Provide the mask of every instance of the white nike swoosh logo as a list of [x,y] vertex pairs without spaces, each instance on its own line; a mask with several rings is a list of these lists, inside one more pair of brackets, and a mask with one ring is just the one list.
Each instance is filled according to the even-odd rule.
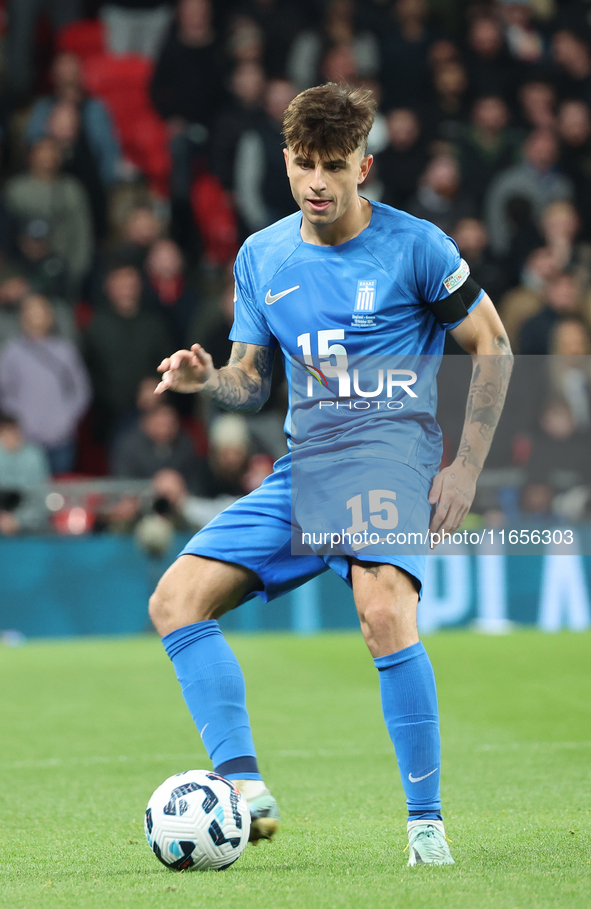
[[300,284],[291,288],[273,295],[269,289],[265,297],[265,302],[267,305],[271,305],[278,300],[287,295],[300,288]]
[[436,772],[437,772],[438,768],[435,768],[434,770],[425,775],[418,778],[413,778],[412,774],[410,772],[408,778],[409,779],[411,783],[416,783],[422,781]]

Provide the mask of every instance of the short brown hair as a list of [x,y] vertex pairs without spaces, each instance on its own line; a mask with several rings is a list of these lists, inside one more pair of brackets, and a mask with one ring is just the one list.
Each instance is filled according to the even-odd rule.
[[324,157],[336,151],[346,157],[359,147],[366,153],[368,136],[375,117],[376,103],[369,89],[353,89],[346,85],[329,82],[303,91],[289,105],[283,118],[283,134],[287,147],[295,153],[302,151],[315,152]]

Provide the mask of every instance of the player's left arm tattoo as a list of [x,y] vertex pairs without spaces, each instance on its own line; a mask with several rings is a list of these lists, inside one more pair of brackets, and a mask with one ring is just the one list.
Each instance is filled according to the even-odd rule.
[[274,356],[274,348],[248,344],[241,342],[234,342],[228,364],[218,371],[215,383],[210,386],[209,391],[211,398],[223,409],[232,411],[257,412],[269,396]]
[[364,573],[372,575],[373,577],[377,579],[379,575],[382,565],[381,563],[371,563],[366,567],[364,567]]
[[434,479],[428,501],[436,507],[429,527],[433,533],[453,533],[461,524],[470,509],[476,490],[477,479],[486,459],[504,405],[513,364],[513,359],[507,335],[490,298],[486,294],[472,313],[452,331],[454,338],[472,357],[472,376],[467,400],[464,424],[458,453],[453,463],[440,471]]
[[469,465],[481,470],[488,452],[504,406],[513,364],[513,358],[507,337],[503,334],[491,339],[491,353],[473,355],[473,371],[468,395],[465,420],[457,457],[465,467]]

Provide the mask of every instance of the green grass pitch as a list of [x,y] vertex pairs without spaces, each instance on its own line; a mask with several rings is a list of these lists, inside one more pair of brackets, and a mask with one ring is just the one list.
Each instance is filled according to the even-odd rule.
[[19,650],[0,649],[1,712],[0,793],[0,906],[15,909],[145,909],[151,907],[247,909],[348,909],[354,907],[421,909],[583,909],[591,904],[591,634],[546,635],[526,631],[494,639],[464,632],[435,635],[426,639],[438,680],[442,724],[444,813],[456,866],[407,868],[404,801],[393,753],[381,718],[377,674],[359,635],[336,634],[307,639],[285,636],[233,637],[232,642],[246,673],[250,710],[262,768],[283,812],[284,824],[275,842],[248,847],[240,861],[224,873],[173,873],[161,866],[147,848],[142,829],[143,811],[153,789],[174,772],[209,764],[182,699],[170,664],[157,638],[31,643]]

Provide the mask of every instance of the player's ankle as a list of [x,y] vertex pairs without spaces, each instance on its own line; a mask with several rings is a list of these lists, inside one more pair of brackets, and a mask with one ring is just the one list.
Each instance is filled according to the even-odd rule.
[[253,800],[262,796],[270,794],[263,780],[250,780],[252,779],[241,780],[233,779],[231,782],[237,787],[244,796],[247,802],[253,801]]
[[412,822],[418,820],[425,820],[423,821],[433,820],[444,821],[441,813],[437,811],[427,811],[413,811],[408,813],[408,822]]

